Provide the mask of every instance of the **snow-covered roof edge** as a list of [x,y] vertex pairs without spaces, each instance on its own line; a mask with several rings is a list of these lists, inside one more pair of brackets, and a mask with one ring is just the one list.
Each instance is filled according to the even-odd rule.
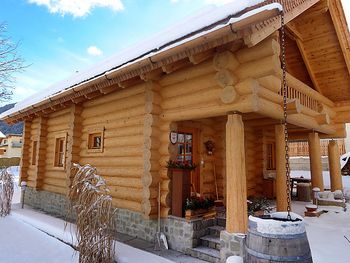
[[178,46],[226,26],[240,21],[263,11],[277,9],[281,11],[283,7],[278,3],[272,3],[249,11],[237,17],[234,16],[250,7],[263,3],[266,0],[249,0],[245,1],[237,0],[233,2],[219,7],[210,6],[190,17],[182,21],[155,35],[151,38],[118,53],[101,62],[94,65],[86,70],[72,76],[49,87],[18,103],[12,108],[0,114],[0,119],[4,119],[17,112],[28,110],[38,104],[46,100],[51,101],[51,98],[64,93],[82,84],[96,79],[106,74],[123,69],[140,61]]

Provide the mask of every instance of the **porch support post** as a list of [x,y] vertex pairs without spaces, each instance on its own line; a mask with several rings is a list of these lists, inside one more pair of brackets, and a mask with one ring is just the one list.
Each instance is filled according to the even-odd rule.
[[226,219],[226,231],[229,233],[246,233],[247,229],[247,201],[246,178],[245,156],[244,137],[244,126],[241,115],[236,113],[229,113],[226,126],[226,177],[227,191],[226,196],[227,196]]
[[320,139],[318,133],[313,132],[308,135],[309,151],[310,162],[311,174],[311,178],[312,188],[316,187],[320,188],[320,191],[324,191],[324,185],[322,171],[322,161],[321,156]]
[[287,184],[286,170],[285,147],[285,138],[284,129],[285,129],[283,124],[278,124],[280,125],[275,125],[275,137],[276,143],[275,141],[276,149],[276,207],[277,211],[287,211],[287,205],[288,207],[287,198]]
[[340,154],[338,144],[335,140],[330,140],[328,146],[328,153],[329,167],[330,175],[331,191],[339,190],[343,190],[343,186],[342,179],[340,163]]

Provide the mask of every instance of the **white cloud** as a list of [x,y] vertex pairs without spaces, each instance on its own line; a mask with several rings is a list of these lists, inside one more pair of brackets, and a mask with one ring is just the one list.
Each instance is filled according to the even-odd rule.
[[91,46],[87,48],[87,52],[89,55],[96,56],[101,56],[103,54],[102,50],[101,50],[95,46]]
[[124,9],[124,4],[123,6],[122,0],[28,0],[29,3],[33,3],[39,5],[46,6],[51,13],[58,13],[62,15],[69,14],[73,15],[75,17],[81,17],[86,15],[90,13],[93,8],[97,7],[101,7],[110,8],[115,11],[119,11]]

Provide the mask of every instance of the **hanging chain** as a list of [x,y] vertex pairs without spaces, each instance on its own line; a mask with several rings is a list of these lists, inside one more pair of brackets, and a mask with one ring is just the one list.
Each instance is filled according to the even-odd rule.
[[290,177],[289,154],[288,136],[287,121],[287,90],[286,71],[286,67],[285,44],[285,34],[284,13],[282,10],[281,14],[281,18],[280,41],[282,57],[282,81],[283,103],[284,117],[283,122],[284,128],[285,150],[285,165],[286,171],[287,201],[287,213],[288,211],[287,218],[289,220],[291,220],[291,214],[290,216],[291,208],[291,200]]

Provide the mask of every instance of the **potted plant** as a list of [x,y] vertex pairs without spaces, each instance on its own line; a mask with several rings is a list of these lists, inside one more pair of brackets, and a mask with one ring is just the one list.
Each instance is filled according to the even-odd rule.
[[186,199],[186,202],[184,207],[185,209],[185,215],[186,219],[190,220],[191,219],[200,217],[205,216],[209,214],[211,214],[215,215],[215,203],[213,198],[206,198],[200,197],[194,196],[196,197],[191,197]]
[[172,215],[180,217],[184,216],[183,215],[183,205],[186,199],[190,197],[191,189],[191,171],[197,168],[195,164],[188,161],[183,162],[170,160],[167,163],[168,172],[171,179],[172,185]]
[[267,198],[263,197],[252,197],[247,200],[248,206],[248,215],[256,216],[257,217],[262,216],[266,213],[270,213],[272,209],[271,206],[270,202]]

